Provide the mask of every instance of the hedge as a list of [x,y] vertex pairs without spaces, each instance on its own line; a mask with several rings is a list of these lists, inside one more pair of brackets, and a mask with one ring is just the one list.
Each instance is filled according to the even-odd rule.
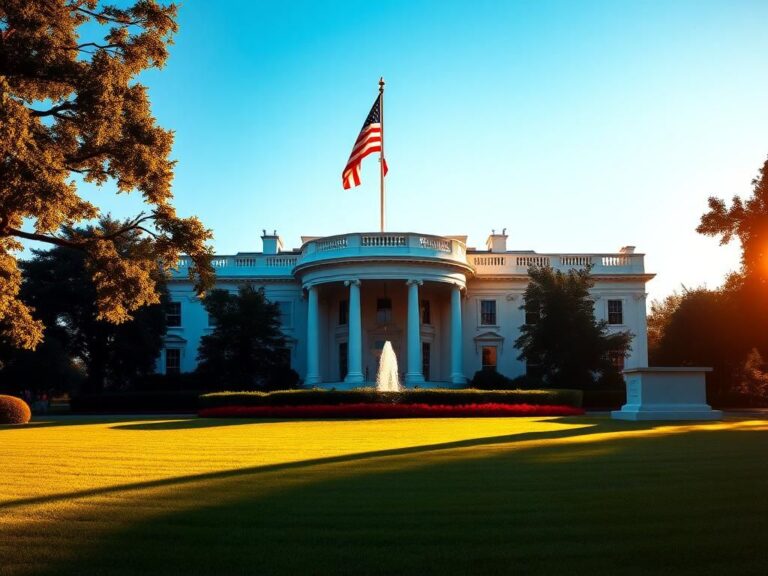
[[71,412],[82,413],[130,413],[153,412],[196,412],[198,407],[198,399],[199,393],[195,391],[154,391],[152,392],[110,392],[98,394],[76,396],[71,399],[70,406]]
[[580,407],[582,400],[582,392],[578,390],[553,389],[549,390],[494,390],[490,391],[471,389],[414,389],[397,392],[378,392],[372,388],[349,390],[327,390],[323,389],[289,390],[270,392],[220,392],[201,395],[199,399],[200,409],[227,406],[295,406],[355,404],[417,404],[440,405],[499,404],[560,405]]
[[201,409],[198,416],[204,417],[283,418],[388,418],[493,417],[548,416],[566,416],[583,415],[583,409],[567,406],[534,405],[524,404],[489,404],[449,405],[362,403],[358,404],[287,406],[225,406]]
[[26,424],[31,419],[31,411],[29,405],[23,400],[17,397],[5,395],[0,395],[0,424]]

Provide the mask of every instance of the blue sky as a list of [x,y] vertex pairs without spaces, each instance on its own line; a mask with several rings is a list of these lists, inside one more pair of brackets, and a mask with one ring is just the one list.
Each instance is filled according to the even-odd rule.
[[[682,285],[718,287],[726,271],[738,267],[738,246],[723,248],[694,231],[709,196],[749,195],[752,179],[768,154],[767,2],[761,1],[524,2],[384,1],[374,2],[280,1],[207,2],[188,0],[180,7],[179,30],[166,69],[144,74],[158,121],[176,132],[176,206],[183,215],[196,214],[214,231],[217,253],[261,250],[261,229],[277,229],[288,247],[299,247],[301,236],[378,230],[378,163],[372,156],[363,163],[363,185],[347,192],[341,188],[341,172],[361,125],[377,93],[379,75],[386,79],[387,230],[468,235],[471,246],[481,247],[491,229],[507,228],[509,248],[553,252],[611,252],[628,243],[647,255],[645,268],[659,275],[648,285],[651,298],[660,298]],[[141,209],[138,197],[111,197],[108,189],[88,195],[116,216],[127,216]]]

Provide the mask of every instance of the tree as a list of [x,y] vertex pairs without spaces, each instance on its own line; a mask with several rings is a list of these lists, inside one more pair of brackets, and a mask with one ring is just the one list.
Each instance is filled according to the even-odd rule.
[[709,211],[702,216],[697,232],[710,236],[720,236],[720,245],[728,244],[735,236],[740,240],[742,248],[741,264],[743,273],[748,279],[757,281],[764,286],[768,281],[768,158],[759,172],[759,176],[752,180],[753,195],[744,202],[738,195],[733,197],[731,206],[727,207],[722,199],[713,196],[708,199]]
[[757,349],[753,348],[748,354],[737,380],[736,390],[751,402],[761,405],[765,405],[768,400],[768,373],[766,365],[761,355]]
[[[129,320],[136,309],[159,302],[152,274],[158,265],[167,270],[175,265],[181,251],[191,256],[190,276],[199,292],[212,285],[211,249],[205,243],[212,237],[197,218],[179,218],[171,204],[174,161],[170,159],[173,133],[158,126],[152,115],[146,87],[135,80],[143,70],[163,67],[176,29],[176,5],[161,6],[154,0],[136,0],[133,5],[122,8],[91,0],[1,0],[0,5],[0,336],[17,347],[34,348],[42,339],[44,323],[19,295],[22,280],[16,257],[25,239],[81,251],[94,285],[98,319],[118,324]],[[82,236],[75,227],[78,223],[100,217],[99,208],[78,195],[78,182],[101,185],[113,180],[120,194],[138,190],[149,209],[115,229]],[[120,237],[139,233],[148,240],[141,254],[122,255],[117,247]],[[72,232],[66,236],[58,232],[64,227]]]
[[523,325],[515,345],[521,352],[518,358],[539,367],[545,384],[552,387],[575,388],[590,388],[595,386],[595,376],[605,381],[618,374],[612,362],[612,355],[626,355],[631,339],[630,332],[608,333],[606,321],[596,321],[593,310],[593,303],[589,296],[589,290],[593,285],[589,269],[582,270],[556,271],[549,267],[531,267],[529,271],[530,281],[524,294],[525,302],[521,308],[539,317],[535,322]]
[[198,371],[206,387],[247,389],[262,388],[291,388],[297,383],[298,375],[287,366],[285,354],[285,341],[281,328],[279,306],[266,300],[263,289],[256,289],[248,284],[241,287],[238,294],[234,295],[224,290],[213,290],[205,298],[203,303],[215,326],[212,333],[202,337],[198,353]]
[[[45,343],[33,352],[21,350],[10,356],[16,360],[0,373],[4,380],[26,380],[24,368],[34,375],[43,370],[48,376],[49,385],[59,379],[49,373],[57,366],[61,377],[67,377],[73,363],[83,369],[85,377],[84,392],[99,393],[106,384],[114,388],[126,388],[141,377],[154,372],[155,362],[161,350],[166,327],[164,306],[160,304],[147,305],[134,313],[132,320],[117,325],[98,318],[97,289],[87,269],[87,258],[84,252],[64,246],[58,246],[48,251],[35,250],[33,258],[21,264],[24,279],[21,292],[23,299],[32,306],[45,325]],[[134,230],[116,237],[114,243],[119,256],[127,259],[142,258],[141,253],[152,250],[151,240]],[[62,238],[96,236],[123,227],[126,223],[104,219],[99,228],[90,227],[82,230],[64,230],[61,234]],[[164,277],[157,267],[151,277],[159,292],[159,299],[167,302]],[[45,358],[48,354],[48,366],[34,366]]]

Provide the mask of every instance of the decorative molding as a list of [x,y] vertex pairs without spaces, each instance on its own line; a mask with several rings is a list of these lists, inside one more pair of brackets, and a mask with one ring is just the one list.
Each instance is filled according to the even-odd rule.
[[406,281],[406,285],[410,286],[411,285],[423,286],[423,280],[417,279],[410,279]]
[[358,279],[350,279],[352,280],[348,280],[344,281],[344,285],[348,287],[352,285],[360,286],[362,282]]

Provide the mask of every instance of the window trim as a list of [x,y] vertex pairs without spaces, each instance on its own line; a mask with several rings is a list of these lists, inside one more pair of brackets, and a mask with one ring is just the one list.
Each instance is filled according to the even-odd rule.
[[[625,318],[626,311],[625,300],[624,298],[606,298],[606,314],[605,318],[609,326],[622,326],[626,325]],[[620,305],[621,322],[611,322],[611,302],[618,302]]]
[[[480,297],[478,300],[478,326],[499,326],[498,319],[499,321],[498,306],[498,300],[495,298],[484,298]],[[484,318],[483,305],[484,302],[493,302],[493,323],[488,323],[484,322]]]
[[[175,347],[168,347],[164,349],[164,361],[163,365],[164,369],[164,374],[180,374],[181,372],[182,349]],[[175,370],[169,371],[169,357],[168,353],[172,351],[178,353],[178,365]]]
[[[182,301],[170,301],[166,303],[166,326],[169,328],[181,328],[183,318]],[[178,307],[178,312],[172,312],[169,310],[171,306]],[[171,317],[178,317],[178,323],[171,323]]]

